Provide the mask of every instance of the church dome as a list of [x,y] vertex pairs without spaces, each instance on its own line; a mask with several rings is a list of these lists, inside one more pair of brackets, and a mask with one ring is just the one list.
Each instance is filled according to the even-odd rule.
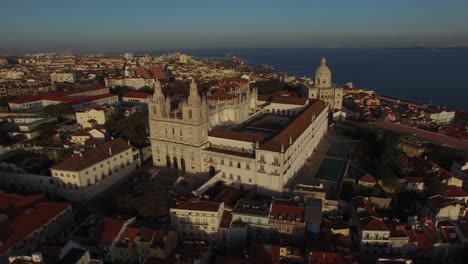
[[322,57],[321,64],[317,69],[315,74],[316,78],[331,78],[331,72],[329,68],[326,64],[326,59]]

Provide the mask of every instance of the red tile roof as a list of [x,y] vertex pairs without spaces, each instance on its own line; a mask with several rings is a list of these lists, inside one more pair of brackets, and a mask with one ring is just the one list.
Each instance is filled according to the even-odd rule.
[[444,196],[448,198],[464,197],[468,197],[468,193],[467,193],[461,188],[457,186],[447,186],[445,191]]
[[142,233],[141,236],[140,241],[148,243],[151,243],[151,247],[155,248],[160,247],[160,248],[164,247],[165,243],[165,239],[168,235],[168,231],[156,230],[145,229]]
[[133,91],[131,92],[126,93],[122,96],[125,98],[134,98],[145,99],[150,98],[153,96],[149,94],[144,92]]
[[281,151],[283,145],[285,152],[291,145],[289,144],[290,138],[294,141],[298,138],[313,121],[312,120],[323,112],[327,108],[327,104],[324,101],[318,100],[313,103],[309,103],[308,107],[297,117],[284,129],[271,139],[260,145],[260,149],[272,151]]
[[224,210],[220,223],[219,228],[229,228],[233,217],[232,212],[233,211],[225,210]]
[[92,237],[96,242],[101,243],[109,244],[113,243],[113,241],[117,239],[118,235],[123,227],[126,221],[122,220],[104,218],[96,226]]
[[7,220],[0,225],[0,240],[2,243],[0,246],[0,254],[17,243],[33,233],[35,231],[43,226],[50,221],[50,220],[71,207],[71,205],[67,203],[60,203],[38,202],[27,208],[27,209],[10,216]]
[[261,142],[263,139],[263,137],[259,135],[251,133],[233,131],[222,129],[217,128],[210,131],[209,130],[208,136],[222,138],[235,140],[249,142],[255,143],[256,141]]
[[464,150],[468,150],[468,141],[461,139],[439,134],[420,129],[394,123],[382,121],[376,121],[373,125],[374,127],[386,129],[394,131],[398,133],[407,134],[412,134],[416,136],[441,145],[445,145],[454,148]]
[[204,211],[208,211],[215,212],[219,211],[220,203],[200,200],[198,198],[194,198],[189,200],[188,200],[183,203],[176,208],[178,209],[185,210]]
[[368,216],[370,217],[366,217],[360,220],[360,223],[362,230],[371,231],[387,231],[389,230],[387,226],[384,221],[380,219],[373,216]]
[[305,209],[303,205],[292,200],[282,200],[276,199],[272,202],[270,214],[270,218],[279,219],[279,217],[281,217],[283,221],[284,220],[304,222],[304,219]]
[[32,96],[28,96],[22,97],[9,101],[9,103],[16,104],[31,103],[29,102],[41,101],[43,99],[44,95],[34,95]]
[[360,179],[359,177],[359,181],[361,181],[369,183],[376,183],[376,181],[374,177],[372,175],[368,174],[364,174]]
[[281,104],[285,104],[302,105],[302,106],[306,104],[308,101],[308,99],[304,97],[283,96],[274,96],[271,101],[272,103]]
[[353,197],[351,203],[356,211],[358,208],[362,208],[365,210],[366,214],[366,216],[377,216],[377,215],[371,202],[367,199],[361,196],[356,196],[358,197]]
[[[51,169],[56,170],[76,171],[80,171],[106,159],[110,158],[112,156],[132,148],[126,141],[120,138],[118,138],[111,141],[100,144],[93,148],[87,150],[80,156],[79,154],[75,154],[59,163],[52,166]],[[112,155],[108,152],[110,148]]]

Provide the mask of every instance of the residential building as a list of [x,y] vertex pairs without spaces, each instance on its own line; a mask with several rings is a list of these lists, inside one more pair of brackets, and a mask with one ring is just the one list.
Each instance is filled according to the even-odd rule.
[[82,125],[83,128],[89,128],[93,127],[93,125],[91,121],[95,121],[93,123],[100,125],[104,125],[115,113],[114,108],[110,106],[97,106],[91,108],[83,109],[82,111],[78,111],[74,114],[76,114],[76,119],[78,124]]
[[280,234],[290,235],[298,239],[303,239],[305,236],[305,208],[303,203],[292,200],[285,200],[275,199],[272,203],[269,217],[270,217],[269,223],[272,230],[277,232]]
[[255,239],[261,237],[265,240],[269,238],[270,234],[269,218],[271,203],[270,201],[263,200],[263,201],[240,199],[235,206],[232,211],[232,221],[239,221],[247,224],[249,231],[251,237]]
[[[128,238],[128,244],[135,242],[131,240],[132,236],[136,236],[135,232],[128,232],[127,228],[131,228],[130,225],[134,223],[135,218],[108,218],[92,215],[91,215],[76,228],[72,234],[71,239],[74,243],[78,243],[84,247],[89,249],[92,258],[96,258],[104,261],[105,262],[110,262],[114,263],[120,260],[128,260],[134,256],[127,253],[132,253],[133,249],[129,252],[117,250],[116,247],[121,247],[122,243],[127,243],[125,238]],[[123,252],[117,256],[115,252]]]
[[51,73],[50,76],[52,83],[75,83],[76,79],[76,74],[73,72],[61,72],[57,73]]
[[130,87],[137,90],[143,87],[153,87],[155,83],[155,79],[153,78],[130,77],[106,77],[105,79],[105,83],[106,87],[115,88],[113,87],[120,86],[125,86]]
[[181,240],[188,240],[203,241],[211,245],[215,245],[217,242],[217,235],[224,209],[224,203],[221,203],[205,201],[194,198],[184,202],[175,208],[170,208],[171,224],[176,227]]
[[84,202],[103,192],[132,172],[140,166],[140,162],[139,151],[121,138],[118,138],[111,141],[96,145],[89,149],[82,151],[77,151],[70,157],[51,167],[51,172],[58,187],[58,195],[76,202]]
[[152,95],[149,94],[144,92],[143,92],[134,91],[130,92],[123,94],[122,99],[122,101],[127,102],[138,102],[147,104],[151,101]]

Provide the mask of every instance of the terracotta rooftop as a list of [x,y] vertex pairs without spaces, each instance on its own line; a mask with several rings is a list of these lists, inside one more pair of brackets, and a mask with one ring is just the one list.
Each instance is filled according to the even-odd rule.
[[118,138],[111,141],[103,143],[98,145],[94,148],[89,149],[80,156],[80,154],[76,154],[51,167],[51,169],[56,170],[76,171],[80,171],[106,159],[124,151],[133,148],[126,141],[120,138]]
[[183,203],[176,208],[178,209],[185,210],[204,211],[208,211],[215,212],[219,211],[220,203],[205,201],[197,199],[199,198],[194,198],[189,200],[188,200]]
[[150,98],[153,96],[149,94],[144,92],[133,91],[131,92],[126,93],[122,96],[125,98],[136,98],[145,99]]
[[305,209],[303,205],[292,200],[282,200],[276,199],[272,202],[270,214],[270,218],[277,219],[281,218],[282,220],[286,220],[300,222],[304,222]]
[[254,143],[258,141],[259,142],[263,141],[263,137],[259,135],[250,133],[243,132],[239,132],[221,129],[217,128],[210,131],[209,130],[208,136],[222,138],[241,141],[250,142]]
[[272,103],[281,104],[286,104],[301,105],[303,106],[307,104],[308,100],[307,98],[303,97],[285,96],[274,96],[271,101]]
[[388,231],[388,228],[384,221],[380,219],[373,216],[369,216],[360,220],[360,223],[362,230],[371,231]]
[[297,117],[284,129],[271,139],[260,145],[260,149],[272,151],[281,151],[282,145],[285,151],[291,146],[289,143],[291,138],[293,142],[297,139],[312,122],[318,116],[327,108],[326,102],[318,100],[313,103],[309,103],[305,110]]
[[361,178],[360,176],[359,181],[361,181],[369,183],[376,183],[376,182],[375,178],[371,175],[366,173],[367,174],[364,174]]
[[98,224],[97,224],[93,233],[92,237],[96,242],[100,243],[111,244],[115,239],[116,241],[117,237],[125,223],[126,222],[122,220],[112,219],[105,218],[105,219],[100,220]]
[[229,228],[233,217],[232,212],[228,210],[224,210],[219,226],[219,228]]
[[420,138],[442,145],[447,146],[458,149],[464,150],[468,150],[468,141],[461,139],[431,132],[424,130],[403,125],[389,122],[381,121],[377,121],[373,123],[374,127],[378,128],[387,129],[393,131],[397,133],[406,134],[412,134]]
[[461,188],[457,186],[447,186],[445,191],[444,196],[448,198],[464,197],[468,197],[468,193],[467,193]]
[[69,208],[71,208],[70,204],[66,203],[55,203],[31,201],[33,203],[12,215],[9,215],[8,219],[0,225],[0,240],[2,243],[0,246],[0,254],[17,243],[22,240],[27,236],[31,235],[34,231],[40,228],[52,219]]

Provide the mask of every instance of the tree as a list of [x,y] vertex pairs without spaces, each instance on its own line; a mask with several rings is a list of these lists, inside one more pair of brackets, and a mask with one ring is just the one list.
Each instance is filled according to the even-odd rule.
[[144,86],[139,89],[138,90],[138,91],[150,94],[151,96],[154,92],[154,89],[148,86]]
[[134,146],[138,147],[142,147],[148,144],[148,118],[146,113],[142,112],[138,112],[129,116],[128,118],[115,120],[115,119],[110,120],[106,125],[107,128],[112,136],[117,137],[122,137],[131,142]]
[[70,116],[75,114],[75,112],[72,106],[68,104],[66,104],[60,103],[62,104],[50,105],[46,106],[42,109],[42,113],[46,116],[62,117],[66,116]]

